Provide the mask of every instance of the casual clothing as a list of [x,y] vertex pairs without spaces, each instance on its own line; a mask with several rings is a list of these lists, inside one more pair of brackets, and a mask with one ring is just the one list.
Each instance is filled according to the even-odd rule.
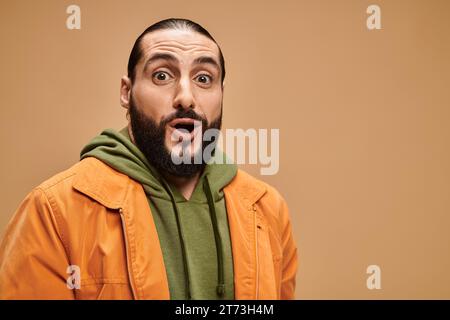
[[[0,248],[0,299],[276,299],[294,299],[297,265],[297,249],[293,238],[287,205],[275,189],[231,165],[207,165],[191,198],[187,200],[172,186],[161,178],[132,143],[124,130],[119,132],[107,129],[82,150],[82,160],[67,170],[54,176],[31,191],[16,211],[5,232]],[[75,267],[80,273],[80,288],[68,287],[67,281]]]

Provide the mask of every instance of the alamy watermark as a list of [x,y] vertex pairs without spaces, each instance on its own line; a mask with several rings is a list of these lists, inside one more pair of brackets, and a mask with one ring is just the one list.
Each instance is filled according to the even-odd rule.
[[381,289],[381,268],[377,265],[369,265],[366,270],[366,273],[370,275],[367,279],[366,281],[366,285],[369,290],[380,289]]
[[367,18],[366,23],[366,25],[368,30],[379,30],[382,28],[381,25],[381,7],[375,4],[372,4],[367,7],[366,13],[371,15]]
[[[261,164],[260,175],[274,175],[278,173],[279,167],[279,129],[225,129],[225,135],[219,129],[209,129],[202,131],[202,122],[194,119],[193,130],[181,129],[174,130],[171,136],[172,142],[177,142],[171,151],[171,158],[174,164],[200,164],[203,162],[218,164]],[[214,153],[215,148],[222,151],[226,154],[226,158],[220,153]],[[203,149],[203,152],[201,147],[203,142],[212,142]]]
[[72,290],[81,288],[81,274],[80,267],[77,265],[69,265],[66,270],[66,273],[70,275],[69,276],[66,280],[66,284],[68,289]]

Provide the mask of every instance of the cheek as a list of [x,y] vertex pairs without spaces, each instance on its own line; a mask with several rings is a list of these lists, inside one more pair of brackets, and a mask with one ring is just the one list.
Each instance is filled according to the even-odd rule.
[[137,87],[133,94],[135,102],[139,107],[144,114],[154,119],[159,122],[171,109],[171,94],[160,89],[156,87],[146,86],[148,87]]
[[205,115],[209,122],[216,119],[220,114],[221,112],[222,98],[223,96],[221,92],[212,92],[203,96],[202,97],[202,104]]

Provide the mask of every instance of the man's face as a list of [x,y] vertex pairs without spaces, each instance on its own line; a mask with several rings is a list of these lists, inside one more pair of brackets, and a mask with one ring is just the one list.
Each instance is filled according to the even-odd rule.
[[[192,31],[174,30],[161,30],[145,35],[141,43],[142,56],[135,69],[136,74],[135,79],[131,86],[130,98],[128,103],[132,133],[136,143],[141,150],[154,165],[173,174],[187,176],[194,174],[200,170],[200,166],[191,165],[172,166],[167,158],[174,147],[180,144],[180,140],[174,140],[174,136],[184,140],[191,138],[202,139],[202,133],[209,128],[220,128],[223,94],[223,89],[221,81],[221,71],[219,61],[219,49],[213,41],[202,35]],[[202,151],[206,144],[192,143],[190,149],[192,155]],[[202,130],[194,130],[194,120],[202,124]],[[187,129],[192,134],[186,133]]]

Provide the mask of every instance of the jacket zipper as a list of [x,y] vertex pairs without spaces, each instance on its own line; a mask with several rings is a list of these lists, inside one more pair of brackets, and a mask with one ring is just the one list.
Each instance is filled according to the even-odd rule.
[[259,294],[259,259],[258,240],[258,230],[256,212],[256,207],[257,206],[253,205],[253,210],[254,226],[255,238],[255,242],[256,270],[256,278],[255,295],[255,299],[258,300]]
[[121,221],[122,227],[123,232],[125,240],[125,245],[127,261],[127,267],[128,275],[133,296],[134,299],[137,299],[137,296],[133,279],[132,275],[130,270],[131,266],[129,247],[127,234],[125,224],[123,213],[123,209],[122,208],[118,208],[119,213]]

